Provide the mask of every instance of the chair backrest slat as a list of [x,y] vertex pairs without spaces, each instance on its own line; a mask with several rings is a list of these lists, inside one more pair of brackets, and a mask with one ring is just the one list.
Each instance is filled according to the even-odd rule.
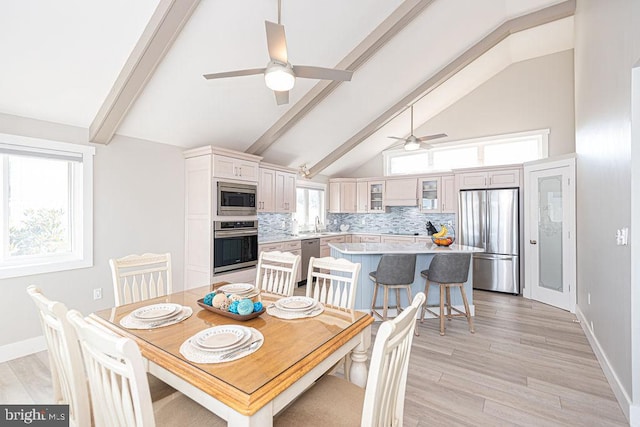
[[421,292],[415,296],[411,305],[404,310],[396,318],[382,323],[377,334],[372,353],[365,395],[361,426],[402,426],[404,404],[410,352],[416,323],[416,314],[425,301],[425,294]]
[[261,252],[259,257],[256,276],[256,287],[262,291],[283,296],[292,296],[295,290],[297,274],[300,262],[300,256],[287,252],[272,251],[274,252]]
[[170,253],[160,254],[146,253],[141,255],[133,254],[122,258],[108,260],[111,266],[116,306],[166,295],[172,293],[172,281],[171,258]]
[[50,300],[42,294],[40,289],[32,285],[27,288],[27,292],[33,300],[38,309],[44,336],[47,343],[55,402],[61,404],[69,404],[70,425],[85,426],[91,425],[91,412],[85,375],[80,348],[75,330],[69,323],[66,317],[68,308],[62,303]]
[[361,266],[359,263],[353,263],[344,259],[336,259],[332,257],[316,258],[312,257],[309,261],[309,266],[307,274],[307,288],[306,295],[313,298],[330,307],[338,310],[348,312],[354,315],[355,295],[357,288],[358,278]]
[[91,402],[94,414],[95,427],[127,426],[132,427],[155,427],[155,422],[148,382],[141,353],[136,343],[130,339],[117,336],[86,319],[78,311],[72,310],[68,314],[68,319],[75,329],[79,339],[92,397]]

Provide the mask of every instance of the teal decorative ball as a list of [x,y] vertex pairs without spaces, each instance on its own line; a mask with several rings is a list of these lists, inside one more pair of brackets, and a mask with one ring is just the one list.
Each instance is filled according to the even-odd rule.
[[253,301],[250,299],[242,299],[242,300],[238,302],[237,310],[239,315],[247,315],[253,312],[254,306]]
[[263,306],[262,302],[255,302],[253,306],[254,306],[253,309],[254,312],[258,312],[262,310]]
[[211,292],[206,295],[205,296],[203,300],[204,304],[211,306],[212,306],[212,301],[216,293],[215,292]]
[[232,301],[228,309],[228,311],[235,314],[239,314],[238,311],[238,309],[239,301]]

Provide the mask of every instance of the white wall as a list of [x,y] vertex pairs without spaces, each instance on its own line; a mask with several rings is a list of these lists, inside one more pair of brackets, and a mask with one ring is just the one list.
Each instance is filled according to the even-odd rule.
[[[2,330],[0,337],[0,359],[4,350],[9,352],[11,344],[41,335],[41,331],[34,306],[24,290],[31,283],[42,288],[46,295],[86,314],[113,305],[114,299],[108,259],[133,253],[152,252],[171,252],[175,288],[181,288],[184,258],[184,163],[181,148],[122,137],[116,137],[108,146],[97,145],[94,161],[94,267],[69,271],[0,280],[0,323]],[[0,115],[0,132],[44,138],[48,136],[66,142],[86,142],[86,130],[52,123]],[[103,287],[103,300],[92,300],[92,288]]]
[[[513,64],[480,86],[463,98],[415,130],[414,134],[418,136],[441,133],[448,133],[448,138],[437,140],[443,142],[546,128],[550,128],[549,143],[549,154],[553,156],[575,152],[574,109],[573,49],[554,54],[524,61]],[[383,162],[381,154],[354,172],[353,177],[383,176]]]
[[[639,141],[631,142],[631,69],[640,57],[640,30],[637,25],[639,9],[637,0],[620,0],[604,2],[600,0],[579,0],[575,17],[575,93],[577,170],[578,312],[586,321],[591,336],[622,407],[627,413],[632,400],[638,403],[638,390],[632,391],[632,377],[639,374],[632,369],[633,358],[637,361],[640,355],[632,355],[632,310],[640,309],[638,301],[632,301],[631,261],[631,246],[615,246],[616,228],[629,227],[634,235],[631,213],[631,199],[638,196],[631,193],[631,178],[640,166],[632,163],[631,156],[638,148]],[[631,419],[633,425],[640,425],[640,419]]]

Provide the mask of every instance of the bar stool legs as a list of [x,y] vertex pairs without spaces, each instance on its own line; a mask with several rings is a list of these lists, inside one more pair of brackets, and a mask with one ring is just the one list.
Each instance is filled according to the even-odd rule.
[[[454,317],[466,316],[471,334],[475,332],[469,306],[464,287],[464,284],[460,283],[451,284],[447,283],[440,283],[430,282],[427,278],[425,286],[425,294],[428,298],[428,292],[431,285],[439,285],[440,289],[440,294],[439,315],[427,307],[426,302],[422,309],[420,320],[423,324],[426,311],[439,318],[440,324],[440,335],[445,335],[445,318],[450,320]],[[460,289],[461,294],[464,306],[464,312],[451,305],[451,287],[456,287]]]
[[[374,283],[374,289],[370,313],[372,316],[376,315],[384,321],[388,320],[389,296],[389,289],[394,289],[396,297],[396,315],[400,313],[403,309],[400,304],[401,298],[401,289],[405,289],[407,294],[408,301],[411,302],[412,298],[411,285],[389,285],[378,283]],[[383,287],[383,306],[375,306],[378,292],[378,287]],[[382,309],[382,315],[376,310]]]

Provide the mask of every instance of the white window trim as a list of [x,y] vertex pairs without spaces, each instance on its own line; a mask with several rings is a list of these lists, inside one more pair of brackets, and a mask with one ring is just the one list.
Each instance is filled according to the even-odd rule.
[[[460,140],[446,142],[444,143],[435,144],[433,148],[429,150],[422,149],[413,151],[406,151],[402,148],[398,148],[387,150],[383,152],[384,176],[398,176],[403,174],[391,174],[389,169],[390,165],[390,159],[394,157],[398,157],[406,155],[409,156],[419,153],[430,152],[434,152],[459,146],[464,147],[475,146],[481,148],[489,143],[494,144],[511,142],[530,137],[535,136],[539,138],[540,146],[539,155],[541,159],[548,157],[548,137],[551,129],[543,129],[491,136]],[[484,161],[483,150],[481,149],[478,155],[479,164],[468,167],[482,167]],[[437,170],[428,170],[423,173],[437,173]],[[432,164],[432,156],[429,156],[429,164]],[[494,167],[499,165],[490,165]]]
[[[95,153],[95,148],[91,146],[53,141],[0,133],[0,142],[6,149],[14,145],[16,150],[58,154],[66,153],[76,157],[82,157],[82,180],[75,180],[76,185],[82,185],[82,215],[78,220],[82,226],[74,228],[76,233],[82,232],[82,238],[75,238],[78,247],[74,249],[74,254],[48,258],[43,262],[43,258],[31,257],[32,264],[6,265],[0,267],[0,279],[55,272],[89,267],[93,266],[93,157]],[[8,207],[4,205],[4,200],[0,200],[0,206],[2,206],[3,218],[8,218]]]

